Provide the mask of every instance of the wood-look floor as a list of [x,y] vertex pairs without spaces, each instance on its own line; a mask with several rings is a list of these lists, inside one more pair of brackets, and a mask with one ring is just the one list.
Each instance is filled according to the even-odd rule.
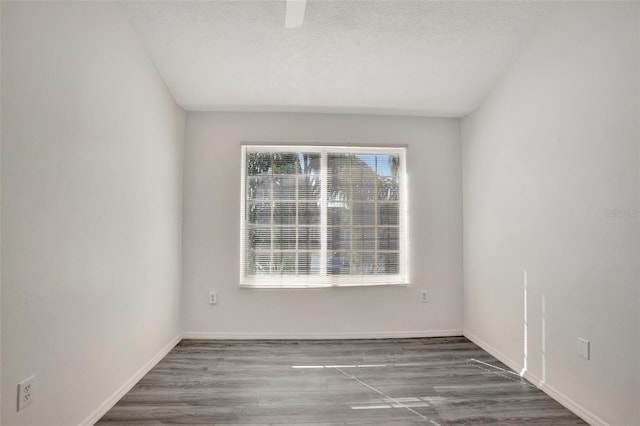
[[463,337],[441,338],[363,340],[267,341],[207,341],[183,340],[100,420],[97,424],[195,424],[218,425],[242,424],[355,425],[455,425],[459,424],[540,425],[548,426],[585,424],[583,421],[477,346]]

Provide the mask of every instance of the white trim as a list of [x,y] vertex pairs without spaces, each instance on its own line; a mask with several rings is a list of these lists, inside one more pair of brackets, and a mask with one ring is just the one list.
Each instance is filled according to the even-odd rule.
[[321,188],[320,191],[320,229],[321,233],[320,240],[321,245],[320,258],[320,274],[323,278],[327,276],[327,237],[328,231],[327,227],[328,219],[327,197],[328,181],[328,170],[327,172],[328,164],[328,157],[325,150],[321,154],[320,179]]
[[358,142],[356,143],[347,141],[339,142],[325,142],[313,141],[315,142],[303,141],[276,142],[270,141],[243,141],[239,144],[243,146],[247,145],[252,146],[271,146],[276,145],[284,147],[289,147],[293,146],[298,147],[303,147],[316,148],[320,146],[332,148],[337,146],[340,147],[353,147],[357,148],[360,147],[367,148],[371,147],[378,148],[408,148],[409,144],[396,143],[392,144],[380,143],[362,143]]
[[266,332],[262,333],[246,332],[201,332],[193,331],[183,333],[183,339],[212,340],[277,340],[298,339],[302,340],[321,339],[378,339],[401,338],[443,337],[463,336],[462,330],[454,329],[450,330],[426,330],[404,331],[374,332],[329,332],[307,333],[302,332],[280,333],[272,333]]
[[239,248],[240,252],[239,259],[239,282],[242,283],[245,276],[246,252],[246,241],[245,237],[246,233],[246,153],[247,155],[246,148],[243,144],[241,147],[241,167],[240,171],[241,175],[241,185],[240,208],[240,243]]
[[133,388],[138,381],[154,367],[161,360],[182,340],[182,336],[178,335],[173,339],[154,356],[147,362],[128,380],[108,398],[91,414],[83,421],[79,424],[81,426],[93,425],[106,413],[128,392]]
[[[406,147],[393,145],[389,146],[317,145],[296,145],[278,144],[258,145],[241,143],[241,187],[240,228],[240,263],[239,267],[240,277],[239,288],[314,288],[352,286],[393,285],[408,286],[409,258],[407,205]],[[247,165],[247,154],[252,153],[290,152],[301,153],[313,153],[321,155],[320,182],[321,186],[319,203],[320,207],[320,271],[316,274],[296,274],[260,273],[248,274],[248,253],[254,250],[249,248],[247,231],[256,227],[277,229],[273,222],[273,206],[269,224],[249,224],[247,216],[247,204],[253,201],[247,197],[248,174]],[[399,234],[398,248],[394,250],[380,250],[377,243],[379,224],[370,226],[374,229],[375,241],[373,250],[362,250],[376,257],[383,252],[398,253],[398,272],[393,274],[375,273],[369,275],[331,274],[327,272],[327,211],[328,207],[327,194],[329,175],[327,162],[328,155],[333,153],[391,155],[400,156],[400,167],[398,171],[400,178],[400,192],[398,200],[391,203],[398,206],[399,221],[397,225],[385,224],[381,226],[398,228]],[[272,204],[276,201],[299,202],[296,191],[296,199],[286,200],[277,198],[273,192],[274,172],[272,168],[269,174],[272,190],[270,196],[261,202]],[[377,199],[377,193],[374,200],[357,201],[373,205],[376,217],[379,213],[377,207],[381,201]],[[281,250],[274,250],[272,237],[271,248],[261,248],[256,254],[263,253],[269,256]],[[298,253],[297,242],[295,250],[282,250],[290,253]],[[358,226],[353,223],[344,227],[351,228]],[[299,226],[296,220],[295,227]]]
[[[527,370],[524,375],[525,379],[552,398],[588,423],[593,426],[610,426],[610,424],[569,397],[546,382],[543,384],[541,379]],[[464,336],[513,370],[517,372],[523,368],[522,364],[514,361],[494,347],[468,331],[463,331]]]

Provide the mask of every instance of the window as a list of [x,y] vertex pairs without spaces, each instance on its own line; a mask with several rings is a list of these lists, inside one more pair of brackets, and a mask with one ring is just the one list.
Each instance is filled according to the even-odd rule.
[[240,277],[240,286],[259,287],[313,287],[400,284],[408,284],[407,249],[407,197],[404,147],[286,146],[261,145],[242,145],[242,181]]

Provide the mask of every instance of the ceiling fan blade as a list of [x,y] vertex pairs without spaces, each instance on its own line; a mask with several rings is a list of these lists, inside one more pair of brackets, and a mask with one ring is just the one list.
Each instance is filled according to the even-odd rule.
[[304,19],[305,12],[306,6],[306,0],[287,0],[286,7],[286,11],[285,28],[293,28],[302,26]]

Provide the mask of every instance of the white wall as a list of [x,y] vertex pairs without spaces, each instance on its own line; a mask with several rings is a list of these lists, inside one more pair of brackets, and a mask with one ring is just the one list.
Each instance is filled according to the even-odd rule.
[[[462,239],[460,146],[458,120],[346,115],[259,113],[191,113],[187,114],[185,157],[183,268],[183,322],[188,337],[326,337],[449,334],[461,332]],[[408,163],[410,194],[411,287],[334,288],[286,290],[238,289],[239,271],[240,145],[242,141],[302,142],[335,142],[408,144]],[[219,291],[219,303],[215,307],[207,304],[207,295],[210,288]],[[427,304],[419,303],[420,289],[429,289],[431,302]]]
[[[74,2],[2,3],[2,352],[2,425],[72,425],[91,420],[92,413],[180,334],[181,172],[184,114],[174,102],[130,27],[120,16],[117,3]],[[35,403],[16,413],[16,384],[31,375],[36,374]]]
[[[592,422],[622,425],[640,424],[638,378],[639,335],[638,218],[639,70],[638,3],[564,3],[530,42],[481,108],[462,121],[464,230],[464,333],[489,349],[518,370],[524,366],[523,270],[528,272],[528,317],[527,376],[537,383],[544,379],[543,388]],[[591,361],[576,356],[578,336],[592,341]],[[546,313],[542,311],[542,298],[546,300]]]

